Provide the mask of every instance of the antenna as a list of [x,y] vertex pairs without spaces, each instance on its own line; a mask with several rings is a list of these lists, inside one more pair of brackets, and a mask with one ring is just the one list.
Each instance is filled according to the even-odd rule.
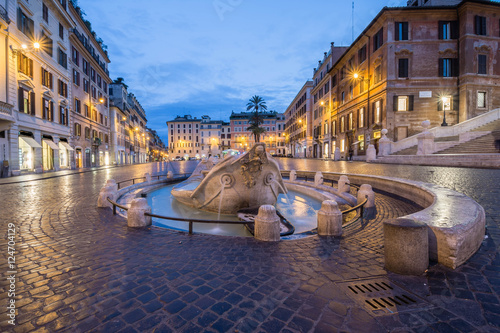
[[352,1],[352,42],[354,42],[354,1]]

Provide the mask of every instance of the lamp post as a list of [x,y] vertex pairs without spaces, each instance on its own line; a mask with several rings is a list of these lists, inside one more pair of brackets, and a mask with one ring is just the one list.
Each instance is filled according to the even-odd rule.
[[445,103],[447,100],[447,98],[446,97],[442,97],[441,102],[442,100],[443,110],[443,121],[441,125],[441,126],[445,127],[443,126],[448,126],[447,122],[446,121],[446,110]]

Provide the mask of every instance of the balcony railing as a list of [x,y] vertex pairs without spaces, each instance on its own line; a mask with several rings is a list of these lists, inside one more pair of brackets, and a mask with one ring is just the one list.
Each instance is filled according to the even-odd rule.
[[93,46],[89,43],[88,39],[84,37],[84,35],[79,32],[75,27],[72,31],[75,35],[80,41],[85,48],[91,55],[99,65],[106,73],[109,77],[109,72],[107,68],[106,70],[105,63],[101,61],[99,55],[95,50]]
[[7,10],[2,6],[0,4],[0,18],[2,18],[7,24],[11,24],[9,23],[11,22],[8,16]]
[[12,116],[13,105],[3,102],[0,101],[0,113],[2,114],[6,114]]

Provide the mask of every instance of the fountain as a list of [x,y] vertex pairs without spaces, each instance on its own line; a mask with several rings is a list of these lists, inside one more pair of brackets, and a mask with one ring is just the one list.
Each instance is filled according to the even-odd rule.
[[212,161],[203,161],[196,169],[190,178],[172,189],[172,194],[175,199],[184,204],[201,210],[213,212],[220,214],[236,214],[240,209],[258,207],[262,205],[275,205],[280,193],[286,194],[286,188],[282,179],[278,164],[265,150],[265,144],[257,143],[246,153],[240,156],[229,156],[214,166]]

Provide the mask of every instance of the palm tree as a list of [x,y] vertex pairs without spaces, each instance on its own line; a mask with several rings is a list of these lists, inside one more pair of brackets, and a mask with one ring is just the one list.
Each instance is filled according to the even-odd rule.
[[263,111],[267,111],[267,106],[265,100],[259,96],[254,95],[247,104],[247,111],[252,110],[254,111],[249,121],[250,126],[246,129],[253,133],[256,143],[260,142],[260,138],[261,134],[265,132],[264,128],[259,126],[264,122],[262,115],[259,110]]

